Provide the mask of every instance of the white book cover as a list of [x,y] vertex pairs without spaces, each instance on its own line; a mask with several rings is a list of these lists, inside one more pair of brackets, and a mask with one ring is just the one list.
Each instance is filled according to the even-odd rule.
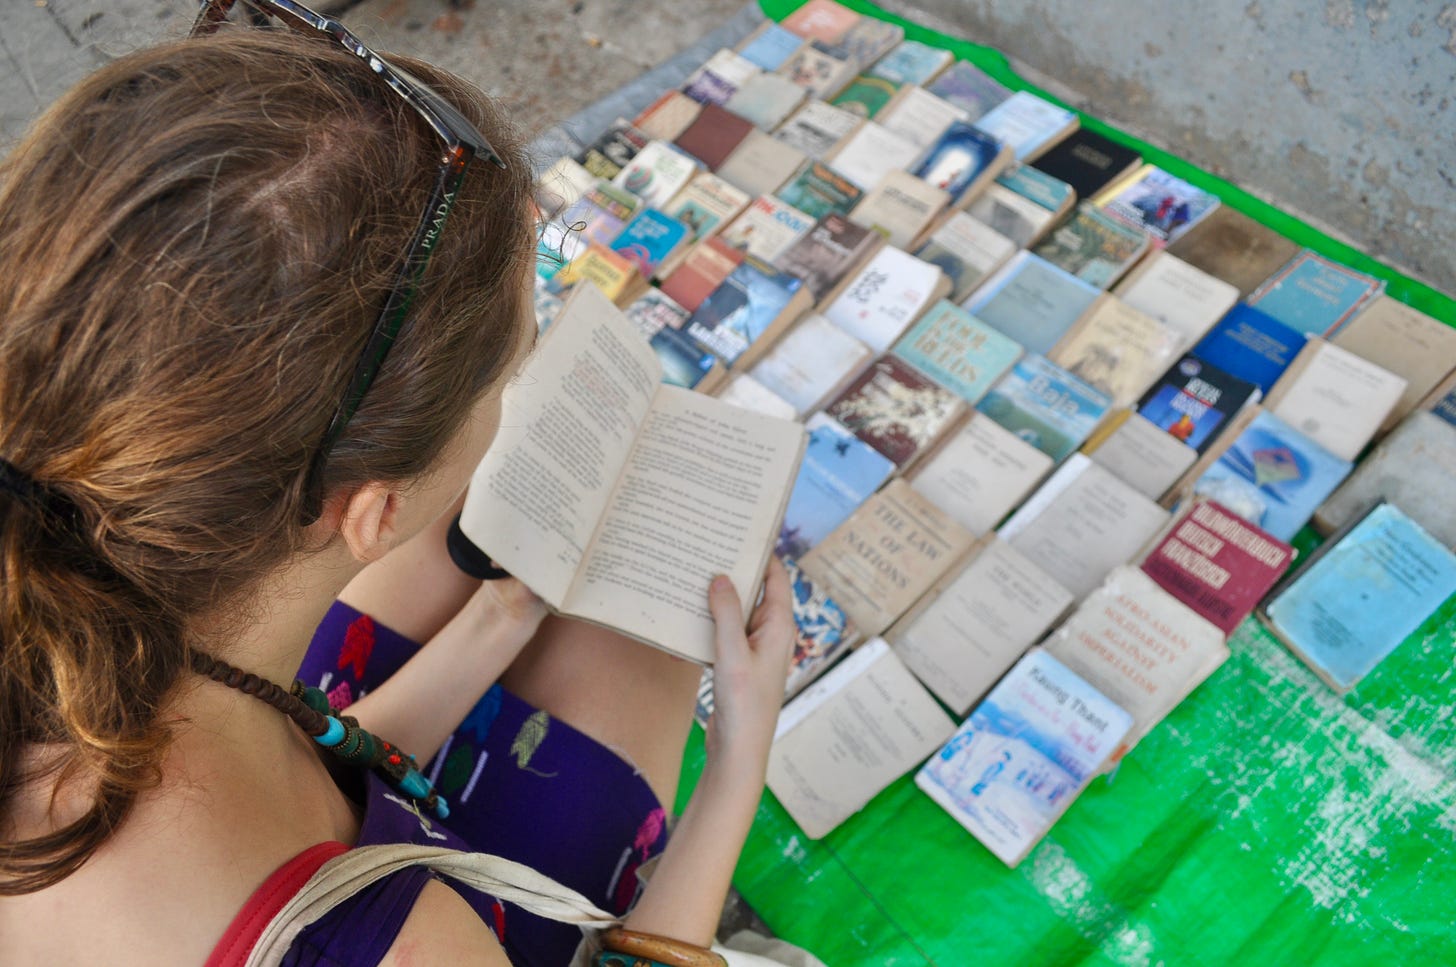
[[1302,367],[1299,358],[1271,392],[1265,408],[1340,459],[1350,461],[1357,457],[1399,401],[1406,388],[1406,380],[1340,347],[1312,337],[1300,355],[1309,357]]
[[756,129],[752,129],[717,169],[717,174],[738,188],[755,197],[773,194],[795,175],[806,162],[806,155],[785,142],[777,140]]
[[751,256],[765,262],[772,263],[814,227],[815,220],[805,213],[770,195],[764,195],[757,198],[727,227],[720,231],[720,238],[731,246],[744,250]]
[[712,172],[701,171],[671,200],[666,209],[668,215],[687,224],[692,231],[694,241],[704,237],[733,219],[748,206],[752,199],[748,194]]
[[1092,460],[1105,468],[1149,499],[1157,501],[1182,477],[1198,458],[1197,451],[1134,411],[1090,455]]
[[1028,494],[1052,467],[1052,458],[1019,438],[985,415],[976,413],[953,438],[926,460],[911,480],[911,486],[978,537],[988,533]]
[[921,87],[911,87],[902,90],[893,103],[875,120],[888,130],[924,150],[934,144],[955,121],[970,121],[969,112],[940,98]]
[[808,316],[795,325],[751,371],[751,375],[761,384],[791,404],[799,417],[805,416],[838,391],[873,358],[873,350],[818,313]]
[[958,575],[921,610],[888,635],[895,650],[910,670],[958,715],[965,715],[1027,648],[1040,639],[1075,600],[1073,594],[1006,543],[992,538]]
[[758,66],[740,54],[728,48],[722,48],[717,51],[699,68],[690,75],[683,85],[683,89],[689,89],[705,73],[712,73],[736,88],[761,71]]
[[814,160],[820,160],[862,123],[862,119],[850,112],[819,100],[811,100],[791,116],[774,135],[777,139],[795,148]]
[[912,142],[872,121],[866,121],[835,153],[829,164],[839,174],[852,182],[862,191],[871,191],[891,170],[908,170],[922,153],[922,149]]
[[718,398],[750,411],[773,417],[792,420],[798,418],[794,406],[778,396],[747,374],[736,374],[718,394]]
[[964,211],[954,211],[938,226],[917,255],[942,266],[952,280],[954,287],[949,298],[954,302],[960,303],[983,281],[1007,262],[1018,250],[1017,243]]
[[1080,471],[1065,481],[1059,471],[1047,484],[1056,494],[1048,501],[1029,501],[1000,531],[1001,537],[1080,598],[1092,592],[1112,569],[1127,562],[1169,521],[1169,512],[1083,455],[1075,454]]
[[1111,399],[1114,407],[1126,407],[1134,404],[1176,359],[1183,344],[1180,335],[1169,325],[1109,294],[1099,298],[1083,318],[1055,347],[1048,358]]
[[968,214],[1009,238],[1020,248],[1026,248],[1042,235],[1053,219],[1055,213],[1000,184],[993,183],[966,207]]
[[857,274],[834,302],[823,311],[827,319],[880,353],[885,352],[914,321],[935,297],[942,275],[940,269],[891,246],[885,246]]
[[1115,289],[1118,296],[1128,305],[1168,324],[1179,333],[1182,349],[1190,347],[1199,340],[1232,308],[1239,298],[1239,288],[1198,269],[1166,252],[1156,252],[1150,256],[1147,263]]
[[760,73],[748,79],[740,86],[724,105],[725,109],[750,121],[763,130],[772,130],[781,124],[805,99],[806,91],[787,77],[772,73]]
[[916,775],[916,784],[1009,867],[1015,867],[1040,840],[1115,751],[1130,726],[1130,717],[1106,696],[1039,648],[1029,653],[1003,679],[948,742]]
[[904,171],[894,170],[887,173],[875,188],[864,196],[850,214],[851,221],[881,232],[892,246],[907,248],[929,225],[936,215],[948,205],[951,199],[949,194]]
[[535,198],[543,216],[547,218],[553,217],[577,201],[583,195],[597,186],[598,178],[570,157],[561,157],[537,179]]
[[653,141],[644,147],[613,179],[614,184],[642,199],[646,205],[659,208],[664,206],[697,174],[698,166],[695,160],[663,141]]
[[782,712],[769,760],[766,784],[810,839],[820,839],[865,806],[874,796],[940,746],[955,729],[955,724],[881,639],[869,641],[799,695]]

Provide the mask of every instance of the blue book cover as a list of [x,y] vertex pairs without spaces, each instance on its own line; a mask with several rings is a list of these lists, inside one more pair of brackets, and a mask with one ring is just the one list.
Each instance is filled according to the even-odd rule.
[[1046,355],[1102,292],[1099,288],[1028,252],[1021,252],[971,296],[964,304],[964,308],[983,322],[1018,342],[1029,352]]
[[1261,412],[1195,484],[1195,493],[1212,499],[1281,540],[1289,542],[1352,469],[1352,463],[1337,458],[1269,412]]
[[1231,375],[1255,384],[1266,394],[1304,347],[1306,340],[1304,334],[1287,326],[1257,309],[1240,302],[1194,347],[1191,354]]
[[1341,692],[1353,686],[1394,650],[1456,591],[1456,556],[1392,504],[1379,504],[1332,547],[1322,551],[1267,608],[1267,620],[1312,668]]
[[611,249],[617,252],[636,267],[644,279],[650,279],[656,269],[688,235],[689,229],[687,225],[657,209],[647,208],[638,213],[626,226],[611,245]]
[[1456,427],[1456,389],[1454,389],[1436,402],[1431,411],[1445,421]]
[[1287,326],[1302,333],[1331,337],[1384,289],[1383,281],[1322,257],[1311,251],[1304,250],[1255,291],[1249,300],[1250,304]]
[[1026,91],[1017,91],[977,120],[975,124],[985,132],[1010,145],[1018,161],[1023,161],[1069,125],[1076,124],[1077,114]]
[[963,309],[944,299],[930,309],[897,343],[892,352],[971,404],[978,402],[1022,354],[1022,347],[1013,340],[985,325]]
[[804,38],[771,21],[760,33],[749,41],[738,53],[744,58],[765,71],[774,71],[781,67],[804,42]]
[[1059,211],[1075,199],[1075,192],[1071,185],[1028,165],[1017,165],[997,177],[996,183],[1050,211]]
[[997,157],[1001,150],[1001,142],[967,123],[955,121],[929,150],[922,162],[912,173],[934,187],[941,189],[957,199],[966,191]]
[[712,369],[717,360],[713,354],[704,350],[681,331],[665,327],[654,334],[649,341],[664,370],[663,383],[693,390]]
[[736,267],[726,280],[703,301],[684,326],[685,331],[702,346],[730,365],[737,360],[774,322],[803,284],[798,277],[777,271],[749,257]]
[[1012,369],[981,401],[977,409],[1025,442],[1058,461],[1071,454],[1083,443],[1111,405],[1111,399],[1039,355],[1025,355],[1015,364]]
[[1033,848],[1117,748],[1132,727],[1132,716],[1048,653],[1038,648],[1027,652],[981,702],[945,746],[929,759],[916,777],[916,784],[1006,864],[1013,867]]
[[948,51],[911,40],[905,40],[871,67],[867,73],[904,84],[922,85],[939,71],[952,56]]
[[779,556],[798,558],[820,542],[841,524],[888,479],[895,468],[894,464],[828,416],[819,413],[806,423],[808,443],[787,507],[775,550]]

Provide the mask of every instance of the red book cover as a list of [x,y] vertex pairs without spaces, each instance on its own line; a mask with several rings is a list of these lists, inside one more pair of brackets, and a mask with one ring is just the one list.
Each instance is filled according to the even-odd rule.
[[714,235],[700,243],[684,261],[661,284],[661,291],[691,313],[712,294],[744,259],[745,254]]
[[705,104],[697,117],[674,141],[675,145],[701,161],[711,170],[716,171],[754,127],[753,123],[714,104]]
[[1202,501],[1189,508],[1142,564],[1142,570],[1168,592],[1229,635],[1243,621],[1286,570],[1294,554],[1291,547],[1212,501]]
[[934,442],[964,409],[962,400],[895,356],[884,356],[846,388],[842,394],[825,409],[827,413],[864,442],[900,467],[904,467]]

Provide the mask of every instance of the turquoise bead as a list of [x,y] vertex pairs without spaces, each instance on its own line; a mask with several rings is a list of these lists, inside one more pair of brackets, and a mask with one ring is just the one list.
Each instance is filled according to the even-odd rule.
[[407,794],[418,799],[424,799],[429,795],[430,785],[424,776],[416,770],[411,769],[400,782],[398,788]]
[[436,816],[443,821],[449,817],[450,813],[447,801],[442,797],[437,796],[435,808]]
[[345,740],[346,732],[345,727],[338,719],[332,717],[328,719],[328,727],[324,734],[315,737],[315,741],[321,745],[330,748],[336,747]]

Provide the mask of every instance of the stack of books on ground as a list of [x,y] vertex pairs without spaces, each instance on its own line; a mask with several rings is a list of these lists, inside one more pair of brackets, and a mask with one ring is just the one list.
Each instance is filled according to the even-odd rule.
[[[1450,596],[1456,506],[1446,497],[1456,464],[1456,330],[1385,294],[1382,280],[1298,246],[1108,135],[1081,127],[1077,114],[827,0],[811,0],[781,24],[769,23],[541,177],[537,313],[548,333],[575,314],[623,314],[631,351],[572,336],[552,378],[595,400],[572,424],[546,404],[512,458],[491,458],[487,485],[517,502],[518,525],[479,514],[481,544],[561,609],[606,623],[711,662],[699,592],[708,568],[741,567],[744,594],[769,547],[791,567],[798,638],[768,785],[809,836],[825,835],[906,774],[1003,861],[1017,863],[1098,774],[1111,769],[1229,657],[1228,636],[1254,612],[1334,688],[1352,687]],[[552,495],[586,489],[602,514],[577,521]],[[659,595],[697,615],[680,627],[648,601]],[[616,426],[610,396],[632,401],[635,415]],[[608,449],[632,454],[624,463],[581,459]],[[711,674],[700,692],[701,715],[712,712]],[[727,462],[705,480],[708,449]],[[718,409],[697,411],[685,401],[709,396]],[[1298,563],[1293,547],[1326,543]]]

